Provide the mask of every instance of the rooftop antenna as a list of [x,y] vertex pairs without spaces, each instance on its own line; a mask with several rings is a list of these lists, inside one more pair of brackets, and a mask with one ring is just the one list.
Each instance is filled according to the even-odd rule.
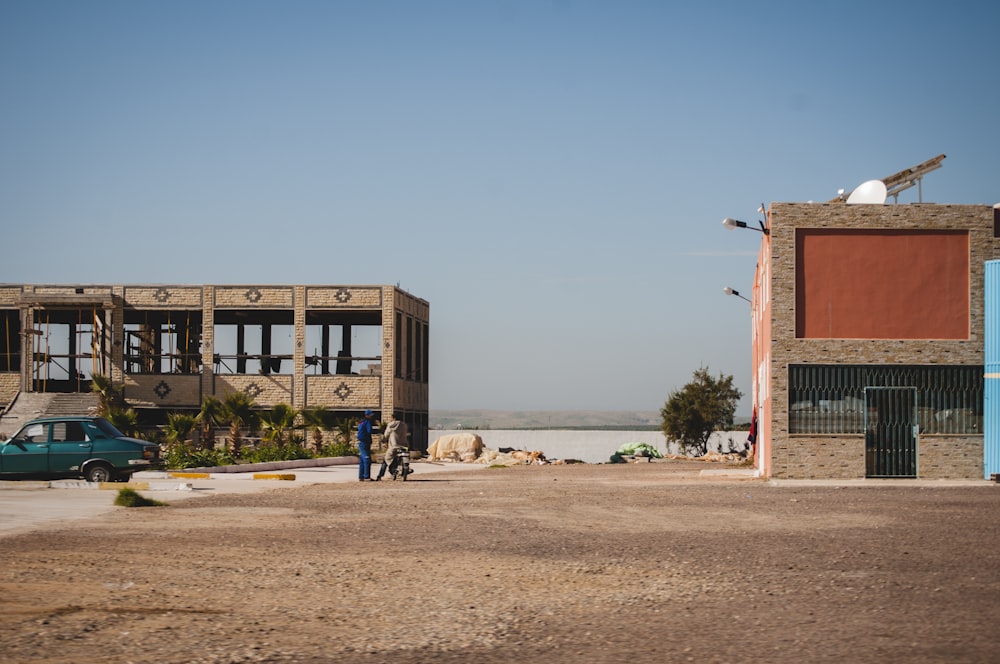
[[[869,189],[876,187],[871,182],[880,182],[886,187],[885,197],[893,197],[894,204],[898,203],[898,194],[916,185],[918,189],[918,202],[922,204],[922,179],[924,175],[941,167],[946,155],[941,154],[931,159],[893,174],[878,181],[868,181],[859,186],[858,190],[869,184]],[[844,202],[843,190],[838,190],[838,197],[828,202],[833,203]],[[850,195],[846,202],[852,203]],[[868,191],[863,193],[872,193]]]
[[861,204],[870,204],[881,205],[885,203],[887,195],[887,186],[880,180],[870,180],[863,183],[853,190],[846,200],[846,204],[852,205]]

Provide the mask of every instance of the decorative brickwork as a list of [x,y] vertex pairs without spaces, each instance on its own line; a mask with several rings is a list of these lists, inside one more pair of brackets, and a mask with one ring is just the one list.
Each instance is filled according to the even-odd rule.
[[292,376],[278,375],[215,375],[215,396],[223,400],[233,392],[243,392],[252,398],[258,406],[267,407],[280,403],[291,405],[293,400],[292,391]]
[[126,376],[124,386],[124,396],[131,407],[150,407],[161,408],[198,406],[201,402],[201,377],[197,375],[178,375],[174,374],[158,375],[133,375]]
[[311,308],[334,309],[343,308],[347,309],[354,308],[382,308],[382,289],[378,287],[330,286],[312,286],[306,288],[306,307]]
[[[30,288],[31,292],[40,295],[65,295],[69,296],[76,295],[111,295],[113,288],[110,286],[84,286],[62,285],[36,285]],[[29,289],[25,286],[26,293]]]
[[124,298],[129,304],[130,308],[141,309],[176,308],[197,309],[202,309],[202,288],[186,286],[152,286],[150,287],[125,287],[124,292]]
[[306,376],[307,406],[325,406],[331,410],[362,410],[367,408],[382,410],[380,376],[332,375],[327,376]]
[[215,291],[215,306],[219,309],[250,309],[254,308],[269,309],[290,309],[293,305],[293,291],[291,287],[239,286],[216,286]]

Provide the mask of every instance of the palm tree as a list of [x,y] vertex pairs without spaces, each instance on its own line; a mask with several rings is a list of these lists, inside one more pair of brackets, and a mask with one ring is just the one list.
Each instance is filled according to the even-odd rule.
[[104,417],[108,417],[112,410],[123,405],[122,385],[115,385],[110,378],[96,373],[92,375],[91,389],[98,397],[98,415]]
[[167,422],[164,427],[165,439],[168,445],[178,445],[186,449],[190,446],[190,436],[196,427],[197,421],[195,416],[187,413],[167,413]]
[[330,428],[332,413],[324,406],[320,405],[303,409],[301,413],[304,428],[311,431],[314,449],[317,454],[321,453],[323,442],[323,432]]
[[211,449],[215,447],[215,427],[225,422],[225,408],[221,400],[213,396],[209,396],[204,398],[199,412],[196,417],[197,422],[200,427],[199,435],[200,439],[200,447]]
[[355,446],[355,440],[354,435],[358,422],[349,418],[343,418],[338,420],[335,426],[336,431],[336,435],[339,440],[339,442],[347,446]]
[[232,392],[223,401],[224,419],[230,424],[230,450],[234,458],[239,458],[243,442],[242,429],[245,426],[252,430],[256,428],[257,420],[257,415],[254,409],[254,400],[244,392]]
[[137,411],[132,408],[117,408],[113,407],[104,415],[108,421],[127,436],[132,437],[139,437],[138,426],[139,419]]
[[278,446],[284,445],[287,434],[294,428],[296,419],[298,415],[298,411],[288,404],[280,403],[274,405],[270,411],[261,416],[264,432],[263,439]]

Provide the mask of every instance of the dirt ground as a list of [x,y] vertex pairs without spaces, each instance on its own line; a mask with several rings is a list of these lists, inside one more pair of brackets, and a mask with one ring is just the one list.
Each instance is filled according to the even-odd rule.
[[188,499],[167,507],[126,509],[45,530],[0,538],[0,662],[236,662],[735,662],[996,662],[1000,657],[1000,486],[963,487],[771,485],[763,482],[696,479],[697,463],[673,462],[648,464],[536,466],[417,475],[405,482],[323,484],[294,489]]

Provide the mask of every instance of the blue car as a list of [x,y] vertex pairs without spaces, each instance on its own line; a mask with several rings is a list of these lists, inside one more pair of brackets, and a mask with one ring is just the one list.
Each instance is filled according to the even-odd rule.
[[32,420],[23,426],[17,434],[0,444],[0,476],[7,479],[21,477],[71,478],[82,477],[90,482],[105,482],[127,478],[134,472],[151,467],[159,463],[159,446],[150,442],[127,437],[107,420],[100,417],[52,417]]

